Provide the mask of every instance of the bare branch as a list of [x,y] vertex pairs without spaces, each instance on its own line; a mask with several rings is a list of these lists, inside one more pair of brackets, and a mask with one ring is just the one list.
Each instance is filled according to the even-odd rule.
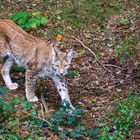
[[79,42],[83,47],[92,53],[94,57],[96,62],[104,69],[109,72],[111,71],[102,65],[104,64],[101,64],[101,61],[100,63],[98,59],[97,61],[97,57],[95,53],[88,47],[79,39],[77,37],[71,36],[69,36]]

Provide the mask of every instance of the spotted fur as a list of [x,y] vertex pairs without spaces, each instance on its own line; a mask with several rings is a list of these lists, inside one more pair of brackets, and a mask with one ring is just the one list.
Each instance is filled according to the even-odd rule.
[[[30,35],[17,26],[16,24],[9,20],[0,20],[0,61],[2,64],[1,73],[6,85],[10,90],[14,90],[18,88],[18,84],[16,83],[12,83],[11,79],[9,74],[11,66],[14,64],[25,67],[26,69],[25,80],[26,90],[25,88],[26,93],[26,97],[28,101],[34,102],[39,100],[38,99],[36,95],[35,97],[35,88],[38,77],[42,78],[49,77],[53,80],[62,100],[67,100],[71,105],[70,98],[68,92],[66,80],[64,76],[66,74],[69,67],[71,63],[72,55],[72,51],[71,49],[68,53],[62,52],[56,47],[54,47],[54,44],[49,44],[49,45],[42,40]],[[75,108],[72,106],[71,104],[72,108]]]

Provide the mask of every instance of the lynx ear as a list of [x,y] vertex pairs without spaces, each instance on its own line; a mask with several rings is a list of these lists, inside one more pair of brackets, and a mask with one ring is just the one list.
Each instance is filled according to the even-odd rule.
[[56,54],[61,51],[60,50],[58,47],[55,46],[53,47],[55,52],[56,52]]
[[52,49],[52,60],[55,61],[58,55],[59,50],[60,51],[57,47],[53,46]]
[[52,47],[52,61],[55,62],[57,54],[53,46]]
[[67,54],[67,60],[70,62],[73,56],[73,49],[71,49]]

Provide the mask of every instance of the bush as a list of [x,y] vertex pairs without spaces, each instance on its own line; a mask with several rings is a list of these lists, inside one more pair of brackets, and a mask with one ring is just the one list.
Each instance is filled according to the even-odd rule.
[[10,18],[17,23],[21,28],[29,30],[38,28],[39,27],[44,26],[48,24],[48,20],[39,13],[41,12],[35,12],[31,14],[29,11],[20,12],[22,11],[16,13]]

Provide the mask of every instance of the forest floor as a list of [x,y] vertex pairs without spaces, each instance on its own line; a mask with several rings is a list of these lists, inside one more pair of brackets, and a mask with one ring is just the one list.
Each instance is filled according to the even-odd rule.
[[[64,29],[64,25],[67,31],[65,36],[64,34],[63,37],[64,47],[61,49],[68,50],[72,47],[74,48],[74,57],[72,61],[72,68],[70,72],[74,71],[79,72],[72,78],[68,78],[68,84],[71,101],[75,107],[79,106],[84,110],[86,110],[86,114],[82,118],[83,123],[90,129],[100,128],[99,122],[103,121],[106,117],[107,112],[109,112],[116,102],[126,99],[131,92],[134,95],[139,95],[140,79],[140,37],[140,9],[139,4],[135,3],[129,6],[119,14],[110,16],[108,19],[103,21],[102,25],[99,25],[99,22],[91,23],[82,26],[78,26],[75,32],[72,30],[73,26],[63,24],[63,21],[56,21],[52,19],[46,27],[30,31],[31,34],[49,42],[51,41],[52,37],[52,30],[57,32],[56,29],[60,31]],[[57,15],[57,7],[61,8],[60,4],[54,1],[54,10],[52,6],[47,9],[41,5],[37,3],[39,1],[34,2],[34,5],[30,5],[30,3],[22,4],[21,0],[19,2],[3,2],[0,6],[0,18],[10,18],[12,14],[18,11],[29,10],[33,12],[38,11],[44,14],[44,16],[48,17],[47,13],[48,14],[53,15],[53,11]],[[60,106],[61,101],[59,96],[56,92],[54,85],[51,80],[40,80],[37,87],[36,94],[40,94],[40,93],[45,91],[47,93],[46,100],[50,110],[58,110]],[[14,82],[18,82],[19,86],[18,90],[14,91],[8,91],[8,96],[15,98],[25,95],[25,77],[24,73],[19,73],[11,73],[12,79]],[[78,42],[74,39],[67,37],[72,35],[75,36],[79,39],[96,54],[97,60],[94,58],[92,53],[83,47],[83,45]],[[131,127],[132,135],[126,138],[128,139],[140,139],[140,130],[133,130]],[[122,18],[128,19],[129,23],[125,25],[125,23],[119,23]],[[1,77],[0,84],[1,86],[5,86],[5,85]],[[45,9],[47,12],[42,11]],[[39,103],[35,104],[39,106]]]

